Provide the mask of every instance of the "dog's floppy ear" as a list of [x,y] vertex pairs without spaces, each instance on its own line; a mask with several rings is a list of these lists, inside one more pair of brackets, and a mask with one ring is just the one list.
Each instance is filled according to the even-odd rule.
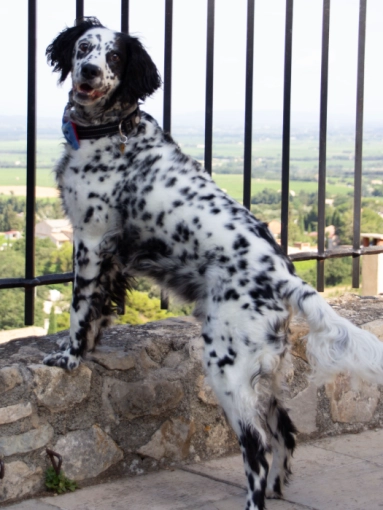
[[73,49],[76,41],[80,37],[88,30],[93,27],[103,27],[97,18],[85,18],[82,22],[75,26],[66,29],[61,32],[46,49],[46,54],[49,65],[53,67],[53,72],[61,72],[59,83],[63,83],[71,70],[72,63]]
[[125,48],[127,60],[120,86],[120,96],[123,102],[133,103],[144,99],[154,93],[161,85],[161,79],[157,69],[151,58],[138,39],[134,37],[125,36]]

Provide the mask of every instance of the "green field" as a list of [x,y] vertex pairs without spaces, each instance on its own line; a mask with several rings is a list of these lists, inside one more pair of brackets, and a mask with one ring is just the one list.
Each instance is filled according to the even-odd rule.
[[[213,178],[220,188],[223,188],[229,194],[238,201],[242,201],[243,193],[243,176],[236,174],[213,174]],[[252,179],[251,182],[251,196],[267,188],[277,191],[281,189],[281,182],[276,180]],[[301,191],[309,193],[316,193],[318,189],[318,182],[302,181],[290,181],[290,191],[294,191],[297,195]],[[350,187],[345,184],[340,184],[334,185],[328,184],[326,188],[327,196],[332,197],[336,195],[345,194],[352,191],[352,187]]]
[[[218,186],[222,188],[231,196],[238,201],[242,201],[243,193],[243,176],[239,174],[213,174],[213,177]],[[0,168],[0,186],[26,186],[26,173],[25,168]],[[38,186],[47,187],[55,187],[55,183],[52,164],[52,169],[44,168],[38,168],[36,174],[36,181]],[[252,179],[252,184],[251,191],[252,195],[261,191],[266,188],[277,190],[281,190],[281,182],[276,180]],[[309,193],[317,192],[318,186],[316,182],[300,181],[290,181],[290,190],[292,190],[297,194],[302,190]],[[350,192],[351,188],[344,184],[337,185],[327,185],[327,195],[329,197]]]
[[[26,172],[25,168],[0,168],[0,186],[26,186]],[[37,186],[48,187],[56,187],[53,171],[53,164],[52,169],[44,168],[38,168],[36,171],[36,182]]]
[[[243,178],[241,173],[243,165],[243,143],[240,136],[222,133],[214,136],[213,155],[213,176],[218,185],[224,189],[237,200],[241,201],[243,194]],[[327,144],[327,169],[328,181],[326,190],[328,199],[338,195],[345,195],[353,190],[352,174],[354,167],[354,143],[352,135],[330,135]],[[318,141],[315,136],[304,135],[291,138],[290,153],[291,157],[290,166],[291,174],[290,189],[297,194],[301,191],[316,193],[318,186],[316,180],[318,169]],[[270,137],[264,136],[255,137],[253,141],[253,175],[259,177],[252,179],[252,196],[266,188],[281,190],[280,180],[282,147],[280,139],[275,135]],[[0,186],[24,186],[26,182],[26,140],[0,140]],[[52,171],[62,152],[62,138],[53,139],[41,138],[37,141],[36,161],[37,171],[37,186],[54,187],[55,183]],[[383,179],[383,149],[380,137],[375,135],[365,140],[363,150],[364,183],[368,184],[370,179]],[[204,157],[203,139],[196,135],[181,135],[179,138],[183,151],[200,160]]]

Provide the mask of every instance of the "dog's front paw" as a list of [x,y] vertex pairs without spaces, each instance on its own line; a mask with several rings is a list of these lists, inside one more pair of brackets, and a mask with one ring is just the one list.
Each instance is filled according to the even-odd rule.
[[43,363],[49,366],[54,366],[62,368],[66,370],[74,370],[79,366],[80,362],[80,357],[78,357],[71,355],[69,350],[61,352],[52,354],[47,356],[43,359]]

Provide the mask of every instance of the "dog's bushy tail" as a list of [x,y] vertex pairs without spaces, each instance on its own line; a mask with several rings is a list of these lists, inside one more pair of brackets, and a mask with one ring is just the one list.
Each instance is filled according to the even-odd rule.
[[313,372],[313,379],[318,383],[322,383],[331,379],[335,374],[348,372],[352,375],[368,381],[383,384],[383,343],[375,336],[366,330],[362,330],[338,315],[324,299],[313,289],[296,276],[289,300],[295,312],[303,314],[309,325],[310,331],[307,337],[307,356]]

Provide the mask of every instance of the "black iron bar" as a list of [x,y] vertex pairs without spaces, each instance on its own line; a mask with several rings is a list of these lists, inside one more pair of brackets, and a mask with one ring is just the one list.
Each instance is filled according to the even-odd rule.
[[293,21],[293,0],[286,0],[285,37],[284,84],[283,111],[282,155],[282,176],[281,209],[281,248],[286,255],[288,251],[288,236],[289,206],[289,191],[290,169],[290,138],[291,116],[291,89],[292,67],[292,43]]
[[254,20],[255,4],[254,0],[248,0],[247,7],[247,29],[246,52],[246,67],[245,102],[245,114],[244,137],[244,169],[243,192],[243,204],[250,210],[251,198],[252,157],[252,133],[253,111],[253,80],[254,58]]
[[170,133],[171,131],[171,105],[172,83],[172,49],[173,27],[173,0],[165,0],[165,40],[164,63],[164,81],[163,86],[164,90],[163,109],[163,127],[164,131]]
[[[172,50],[173,28],[173,0],[165,0],[165,39],[164,62],[164,88],[163,111],[163,128],[165,132],[170,133],[171,131],[171,105],[172,83]],[[169,298],[166,292],[161,289],[161,294],[160,299],[161,305],[161,309],[168,309],[169,303]]]
[[0,279],[0,289],[22,288],[31,289],[37,286],[48,285],[62,283],[69,283],[73,281],[74,277],[74,273],[64,273],[58,274],[45,275],[32,278],[28,279],[24,278],[8,278]]
[[[357,250],[360,245],[361,217],[362,179],[362,162],[363,140],[363,122],[364,100],[364,76],[365,54],[366,24],[366,14],[367,0],[360,0],[359,17],[358,52],[357,79],[356,121],[355,148],[354,190],[353,249]],[[360,256],[356,254],[353,258],[352,273],[352,287],[359,288],[360,272]]]
[[121,32],[129,34],[129,0],[121,0]]
[[345,248],[333,250],[326,250],[324,253],[320,254],[317,252],[304,252],[292,254],[288,257],[293,261],[316,260],[324,260],[332,258],[339,258],[351,256],[370,255],[375,255],[383,252],[383,246],[369,246],[367,247],[362,247],[356,250],[352,248]]
[[214,72],[214,39],[215,17],[215,0],[208,0],[207,7],[207,35],[206,58],[206,82],[205,105],[205,138],[204,161],[204,166],[211,176],[212,170],[213,128],[213,106]]
[[[325,250],[325,208],[326,186],[326,153],[327,131],[328,86],[328,71],[329,49],[330,4],[330,0],[323,0],[322,38],[321,82],[320,97],[320,123],[319,144],[318,199],[318,225],[317,229],[318,237],[318,251],[319,255],[323,254]],[[319,258],[317,264],[317,290],[323,292],[324,290],[324,259]]]
[[75,24],[78,24],[82,22],[84,18],[84,0],[76,0],[76,20]]
[[[37,17],[37,9],[36,0],[29,0],[28,5],[28,82],[27,105],[27,133],[26,178],[26,232],[25,255],[25,279],[34,279],[35,263],[35,197],[36,175],[36,39]],[[35,292],[35,288],[25,288],[25,310],[24,319],[25,325],[33,325],[34,321],[34,314]]]
[[[121,0],[121,32],[124,33],[128,34],[129,32],[129,0]],[[117,307],[117,312],[120,316],[125,314],[125,295],[120,301],[116,303]]]

